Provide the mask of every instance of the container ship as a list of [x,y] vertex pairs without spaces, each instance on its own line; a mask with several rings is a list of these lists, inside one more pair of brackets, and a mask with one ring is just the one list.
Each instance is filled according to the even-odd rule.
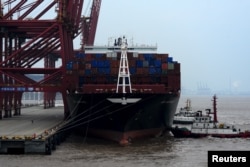
[[77,83],[79,88],[74,95],[68,94],[67,99],[71,113],[71,117],[75,126],[81,125],[81,129],[89,135],[116,141],[123,145],[130,143],[133,139],[157,136],[171,129],[173,119],[180,96],[180,64],[167,54],[157,54],[157,46],[145,46],[147,45],[138,46],[134,45],[130,46],[125,38],[119,38],[110,46],[85,46],[85,53],[77,52],[75,56],[76,60],[72,61],[67,64],[67,71],[74,75],[78,75],[79,83]]

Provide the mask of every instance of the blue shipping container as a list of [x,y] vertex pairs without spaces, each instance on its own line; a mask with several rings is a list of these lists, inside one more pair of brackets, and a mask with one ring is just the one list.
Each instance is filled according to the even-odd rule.
[[73,68],[73,62],[71,61],[72,62],[68,62],[66,65],[66,69],[68,70],[72,70]]
[[149,62],[149,66],[155,66],[155,60],[151,59]]
[[93,68],[97,68],[98,66],[98,61],[94,60],[92,60],[91,63],[91,67]]
[[162,63],[161,64],[161,60],[155,60],[154,62],[154,66],[157,67],[161,67]]
[[98,74],[110,74],[110,68],[98,68]]
[[76,53],[75,57],[76,55],[76,58],[84,58],[85,56],[85,54],[83,53]]
[[136,67],[143,67],[143,61],[141,60],[136,60]]
[[104,61],[98,61],[98,67],[110,67],[110,61],[106,60]]
[[149,74],[161,74],[161,68],[151,67],[149,69]]
[[143,54],[144,58],[144,60],[150,61],[153,57],[153,55],[151,54]]
[[85,69],[85,75],[91,75],[91,69]]
[[130,74],[135,74],[136,72],[136,68],[134,67],[130,67],[129,70]]
[[100,54],[95,54],[95,56],[98,60],[99,59],[104,55]]
[[107,60],[102,61],[92,60],[91,63],[91,67],[95,68],[99,68],[110,67],[110,62]]
[[172,57],[168,57],[167,60],[168,63],[172,63],[173,62],[173,58]]
[[82,83],[84,82],[84,77],[79,77],[79,82]]

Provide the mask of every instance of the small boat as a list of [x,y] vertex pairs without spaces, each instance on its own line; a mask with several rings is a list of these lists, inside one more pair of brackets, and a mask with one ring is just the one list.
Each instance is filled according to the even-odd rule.
[[197,111],[196,114],[195,118],[193,122],[190,126],[183,126],[179,127],[179,125],[177,125],[172,129],[172,133],[173,133],[175,137],[204,137],[208,136],[224,138],[245,138],[250,137],[250,131],[241,131],[241,129],[237,128],[233,125],[218,122],[217,117],[216,101],[217,97],[213,95],[213,112],[211,112],[211,109],[206,109],[206,114],[203,114],[202,111]]
[[195,117],[197,114],[197,112],[194,112],[192,109],[191,104],[191,100],[189,99],[187,99],[186,106],[184,108],[180,108],[179,112],[174,115],[173,123],[174,127],[176,124],[192,124],[194,121]]

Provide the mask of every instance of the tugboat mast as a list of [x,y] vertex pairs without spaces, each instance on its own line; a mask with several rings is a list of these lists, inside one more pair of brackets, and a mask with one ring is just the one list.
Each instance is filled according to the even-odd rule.
[[216,108],[217,102],[217,98],[215,94],[213,97],[213,101],[212,99],[213,103],[213,110],[214,118],[214,122],[218,123],[216,122],[218,122],[217,115],[217,106]]

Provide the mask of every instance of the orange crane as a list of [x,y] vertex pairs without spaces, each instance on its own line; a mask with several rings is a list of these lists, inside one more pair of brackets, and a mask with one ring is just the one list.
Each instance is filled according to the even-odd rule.
[[[14,115],[21,115],[21,100],[24,92],[44,92],[44,108],[54,107],[56,91],[62,94],[64,102],[65,118],[69,113],[66,98],[67,93],[73,92],[77,89],[78,76],[74,75],[68,74],[66,65],[74,59],[73,39],[81,33],[86,44],[94,43],[95,33],[101,4],[101,0],[93,0],[91,11],[91,16],[82,18],[82,11],[84,0],[76,0],[72,1],[60,0],[51,0],[40,9],[36,9],[42,5],[45,0],[33,0],[29,1],[25,0],[0,0],[0,85],[0,120],[3,117],[11,117],[14,109]],[[50,12],[53,7],[56,9],[56,17],[48,19],[44,19],[45,15]],[[38,74],[44,76],[42,80],[37,81],[28,76],[31,74]],[[44,67],[36,67],[35,64],[44,59]],[[55,62],[60,59],[62,66],[56,67]]]
[[101,0],[93,0],[91,13],[89,17],[83,17],[83,23],[81,29],[82,27],[82,33],[83,37],[81,43],[82,41],[82,46],[89,45],[94,45],[94,41],[96,32],[97,26],[100,10],[101,4]]

